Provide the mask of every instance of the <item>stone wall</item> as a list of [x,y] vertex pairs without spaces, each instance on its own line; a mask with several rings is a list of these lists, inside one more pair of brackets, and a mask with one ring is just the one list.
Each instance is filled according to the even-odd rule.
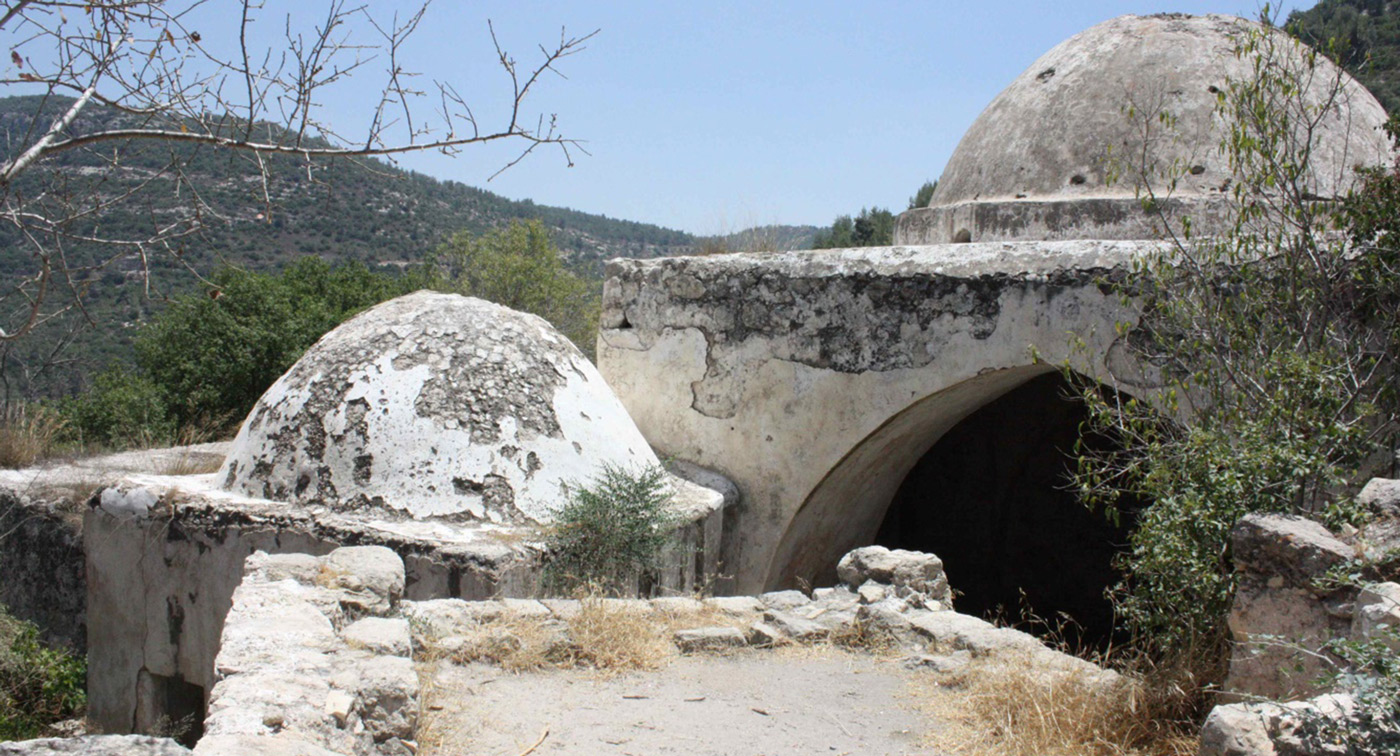
[[[533,528],[459,527],[436,522],[358,516],[318,507],[291,507],[210,490],[208,476],[186,479],[137,475],[103,491],[85,515],[89,632],[89,717],[106,732],[148,732],[161,718],[201,710],[214,681],[214,659],[244,559],[253,553],[323,555],[343,545],[378,545],[394,551],[405,564],[406,595],[415,599],[454,597],[468,599],[535,595],[539,579],[539,532]],[[661,576],[661,587],[688,592],[705,583],[718,567],[718,551],[726,496],[698,485],[686,484],[707,495],[680,496],[677,509],[682,521]],[[703,470],[676,468],[702,483],[720,484]]]
[[226,622],[216,664],[218,678],[210,695],[209,713],[194,753],[204,756],[233,756],[256,753],[352,754],[405,756],[416,751],[419,681],[412,661],[409,622],[395,614],[405,587],[404,564],[394,552],[381,546],[343,547],[319,558],[304,554],[270,555],[259,551],[248,558]]
[[85,653],[87,644],[86,585],[81,517],[67,501],[35,501],[0,487],[0,601],[12,615],[37,624],[45,642],[65,647],[79,654]]

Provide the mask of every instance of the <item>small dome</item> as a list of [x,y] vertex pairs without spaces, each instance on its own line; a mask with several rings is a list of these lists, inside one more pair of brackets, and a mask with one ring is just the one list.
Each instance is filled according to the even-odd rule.
[[379,305],[330,331],[263,395],[241,428],[221,474],[225,489],[277,501],[323,504],[337,509],[382,508],[416,518],[440,517],[495,522],[548,521],[551,510],[563,502],[563,485],[593,478],[604,463],[632,469],[660,462],[594,366],[561,334],[541,318],[477,299],[421,291]]
[[[1099,239],[1150,238],[1153,230],[1137,203],[1131,174],[1110,182],[1109,150],[1123,165],[1132,166],[1146,144],[1158,167],[1176,164],[1184,171],[1170,198],[1202,228],[1221,217],[1233,172],[1219,147],[1222,135],[1216,97],[1230,81],[1252,76],[1252,60],[1235,54],[1237,37],[1259,25],[1231,16],[1164,14],[1149,16],[1121,16],[1093,27],[1052,48],[995,98],[966,133],[947,164],[928,208],[911,211],[900,219],[896,243],[1094,238]],[[1336,196],[1351,182],[1353,166],[1384,163],[1390,155],[1383,108],[1365,88],[1321,56],[1307,96],[1309,104],[1320,105],[1332,81],[1343,80],[1341,96],[1320,123],[1313,140],[1313,161],[1308,190],[1321,197]],[[1290,65],[1304,67],[1305,46],[1274,30]],[[1170,128],[1155,119],[1163,111],[1176,120]]]

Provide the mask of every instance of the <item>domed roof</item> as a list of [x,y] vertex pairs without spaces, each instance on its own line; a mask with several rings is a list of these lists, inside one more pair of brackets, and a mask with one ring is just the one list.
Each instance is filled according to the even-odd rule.
[[[1216,97],[1230,81],[1250,78],[1254,61],[1235,54],[1237,36],[1259,25],[1233,16],[1162,14],[1113,18],[1074,36],[1043,55],[993,100],[965,134],[945,168],[929,206],[946,222],[926,239],[910,238],[929,217],[902,219],[903,243],[1005,239],[1146,238],[1146,227],[1124,200],[1134,200],[1136,187],[1131,174],[1109,181],[1115,156],[1119,170],[1139,164],[1145,146],[1160,170],[1176,162],[1185,172],[1170,195],[1178,202],[1218,205],[1227,193],[1232,174],[1228,157],[1219,148],[1222,132]],[[1351,178],[1353,165],[1383,163],[1389,155],[1384,110],[1371,94],[1321,56],[1305,100],[1319,106],[1338,76],[1344,82],[1340,98],[1321,120],[1315,138],[1309,191],[1320,196],[1336,196]],[[1306,47],[1274,30],[1288,63],[1303,67]],[[1171,127],[1156,119],[1159,112],[1176,120]],[[1190,214],[1210,216],[1208,208],[1199,206]]]
[[541,318],[477,299],[420,291],[383,303],[349,320],[326,335],[263,395],[241,428],[221,474],[225,489],[278,501],[324,504],[338,509],[383,508],[416,518],[440,517],[495,522],[548,521],[565,484],[593,478],[605,463],[633,470],[659,461],[596,368],[562,335]]

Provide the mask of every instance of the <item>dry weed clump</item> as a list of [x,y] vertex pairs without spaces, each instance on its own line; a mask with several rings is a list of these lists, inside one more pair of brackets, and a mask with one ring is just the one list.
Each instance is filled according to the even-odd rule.
[[64,426],[63,420],[52,410],[40,404],[9,404],[0,414],[0,467],[13,469],[27,467],[51,453],[58,435]]
[[1025,656],[978,660],[959,671],[919,686],[918,698],[929,713],[948,724],[932,732],[933,746],[948,752],[978,756],[1186,756],[1196,753],[1198,744],[1189,723],[1172,721],[1173,700],[1137,674],[1124,674],[1113,680],[1087,669],[1048,669]]
[[527,672],[551,666],[566,666],[569,660],[568,642],[563,629],[557,621],[531,615],[508,615],[496,620],[480,624],[470,633],[461,637],[446,654],[455,663],[484,662],[494,664],[510,672]]
[[655,669],[677,653],[665,626],[657,622],[650,612],[592,597],[580,599],[579,613],[569,621],[570,652],[575,664],[590,667],[604,672]]
[[475,625],[469,632],[430,643],[421,656],[425,662],[445,658],[455,663],[483,662],[496,665],[507,671],[520,673],[547,668],[590,668],[604,674],[657,668],[678,652],[671,641],[668,625],[650,612],[594,597],[580,599],[578,612],[565,623],[548,616],[510,613]]

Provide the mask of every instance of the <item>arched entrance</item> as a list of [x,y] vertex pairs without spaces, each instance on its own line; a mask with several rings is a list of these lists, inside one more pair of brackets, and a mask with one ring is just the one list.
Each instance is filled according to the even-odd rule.
[[1112,629],[1112,609],[1103,592],[1118,579],[1111,561],[1126,545],[1128,528],[1140,503],[1125,502],[1121,527],[1086,509],[1068,487],[1074,448],[1087,413],[1061,373],[1044,366],[1030,366],[982,375],[914,403],[862,442],[815,489],[788,529],[769,573],[769,587],[833,583],[835,562],[849,549],[872,543],[934,553],[943,558],[951,586],[961,594],[955,606],[966,613],[1020,619],[1022,608],[1053,623],[1067,617],[1068,640],[1097,646],[1108,639]]

